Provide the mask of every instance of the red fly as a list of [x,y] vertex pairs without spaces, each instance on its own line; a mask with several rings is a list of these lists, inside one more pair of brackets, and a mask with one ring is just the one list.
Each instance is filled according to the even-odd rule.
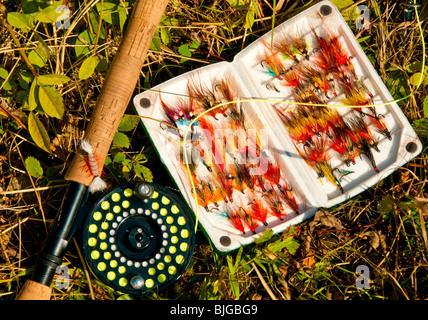
[[238,209],[242,218],[242,219],[247,227],[255,234],[256,234],[255,228],[256,229],[259,225],[259,224],[257,220],[253,219],[252,215],[248,213],[246,209],[242,206]]
[[245,234],[245,227],[240,214],[239,211],[234,208],[227,212],[227,216],[229,221],[235,229],[236,229],[244,234]]
[[264,208],[263,203],[260,199],[261,198],[255,198],[250,204],[251,215],[253,219],[262,223],[266,226],[268,225],[267,220],[268,212],[269,211]]
[[105,181],[101,178],[102,171],[102,167],[93,152],[93,148],[91,144],[85,138],[81,142],[81,146],[82,150],[86,152],[88,156],[84,159],[86,164],[88,172],[94,177],[89,187],[89,192],[93,193],[98,191],[102,191],[106,189],[107,185]]
[[279,192],[280,196],[282,199],[292,210],[298,214],[299,212],[299,208],[296,200],[294,196],[293,189],[290,187],[284,182],[283,181],[282,185],[278,185]]
[[301,84],[301,76],[299,72],[296,68],[290,68],[290,69],[282,74],[280,84],[287,87],[291,87],[295,88],[300,86]]
[[268,210],[270,214],[282,220],[285,215],[282,203],[279,197],[275,191],[274,190],[270,190],[262,195],[267,198],[265,198],[268,205]]
[[279,164],[279,159],[276,155],[274,162],[268,161],[268,165],[267,170],[264,176],[265,179],[269,182],[272,189],[274,188],[272,187],[279,185],[281,178],[281,172]]

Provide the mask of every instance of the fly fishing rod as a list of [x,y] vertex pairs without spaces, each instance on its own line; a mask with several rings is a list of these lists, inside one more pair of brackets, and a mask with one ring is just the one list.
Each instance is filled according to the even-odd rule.
[[[139,183],[107,194],[112,203],[112,211],[104,210],[108,201],[105,197],[88,214],[89,227],[86,232],[93,235],[88,239],[97,237],[98,246],[91,240],[86,241],[85,247],[91,247],[89,257],[104,263],[96,265],[98,272],[107,271],[106,280],[112,281],[113,277],[118,279],[117,288],[132,292],[152,287],[156,284],[164,285],[171,279],[175,279],[181,270],[172,264],[168,274],[158,272],[162,267],[156,255],[172,248],[172,233],[181,232],[190,239],[185,230],[192,230],[191,221],[185,213],[185,208],[181,207],[178,199],[168,195],[168,191],[151,184]],[[100,164],[104,162],[121,119],[130,101],[141,70],[146,58],[147,52],[157,26],[169,0],[136,0],[123,39],[110,67],[83,139],[90,144],[92,153],[97,155]],[[85,159],[88,155],[81,146],[67,171],[65,178],[70,182],[65,200],[39,256],[31,280],[27,280],[18,295],[17,300],[49,300],[52,292],[51,284],[57,268],[62,264],[63,257],[76,229],[76,223],[88,198],[88,189],[94,178],[85,171]],[[174,260],[176,264],[184,267],[184,260],[191,254],[192,240],[182,241],[182,248],[186,251],[170,253],[168,260]],[[146,274],[153,274],[154,265],[158,274],[155,280],[148,281]],[[168,219],[161,215],[171,212],[176,215]],[[120,264],[128,266],[128,272],[124,271]],[[103,251],[103,260],[96,254]],[[106,239],[108,231],[111,238],[116,240]],[[117,259],[107,259],[110,254]],[[168,240],[162,240],[162,236],[168,236]],[[95,228],[103,231],[94,233]],[[137,270],[142,267],[141,276]],[[123,197],[120,206],[118,200]],[[111,219],[111,214],[118,214]],[[149,204],[152,208],[146,209]],[[108,242],[110,247],[105,247]]]

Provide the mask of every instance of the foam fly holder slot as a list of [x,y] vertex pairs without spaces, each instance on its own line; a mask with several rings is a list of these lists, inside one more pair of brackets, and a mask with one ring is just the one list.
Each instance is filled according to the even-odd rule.
[[[283,23],[238,53],[232,62],[219,62],[178,76],[134,97],[135,108],[158,154],[192,211],[196,214],[201,227],[218,251],[226,253],[253,242],[268,228],[278,233],[313,216],[319,207],[328,208],[343,202],[366,190],[418,155],[422,149],[421,143],[404,114],[396,103],[387,103],[394,100],[338,10],[330,1],[321,1]],[[325,51],[336,46],[338,51]],[[361,108],[351,108],[355,103]],[[363,105],[376,104],[371,108]],[[315,106],[322,103],[329,106]]]

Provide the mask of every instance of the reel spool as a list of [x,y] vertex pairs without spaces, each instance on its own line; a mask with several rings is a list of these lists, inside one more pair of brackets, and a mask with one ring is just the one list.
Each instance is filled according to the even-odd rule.
[[193,220],[189,212],[180,199],[168,190],[158,185],[144,182],[134,182],[124,184],[113,189],[103,196],[89,211],[83,230],[83,247],[86,259],[92,271],[103,283],[120,292],[132,294],[141,294],[146,292],[163,290],[177,280],[187,268],[193,253],[195,241]]

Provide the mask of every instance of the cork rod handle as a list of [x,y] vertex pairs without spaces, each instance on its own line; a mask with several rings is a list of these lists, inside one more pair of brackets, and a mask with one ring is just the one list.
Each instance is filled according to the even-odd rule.
[[26,280],[26,281],[20,291],[16,298],[16,300],[50,300],[51,295],[52,291],[51,287],[41,284],[32,280]]
[[[94,152],[102,163],[104,163],[121,119],[130,101],[142,67],[145,61],[148,49],[156,29],[169,0],[142,0],[135,3],[131,18],[120,47],[114,58],[99,96],[86,131],[84,138],[90,142],[93,147]],[[73,160],[65,176],[66,180],[74,181],[89,186],[92,180],[84,169],[84,156],[80,150]]]

